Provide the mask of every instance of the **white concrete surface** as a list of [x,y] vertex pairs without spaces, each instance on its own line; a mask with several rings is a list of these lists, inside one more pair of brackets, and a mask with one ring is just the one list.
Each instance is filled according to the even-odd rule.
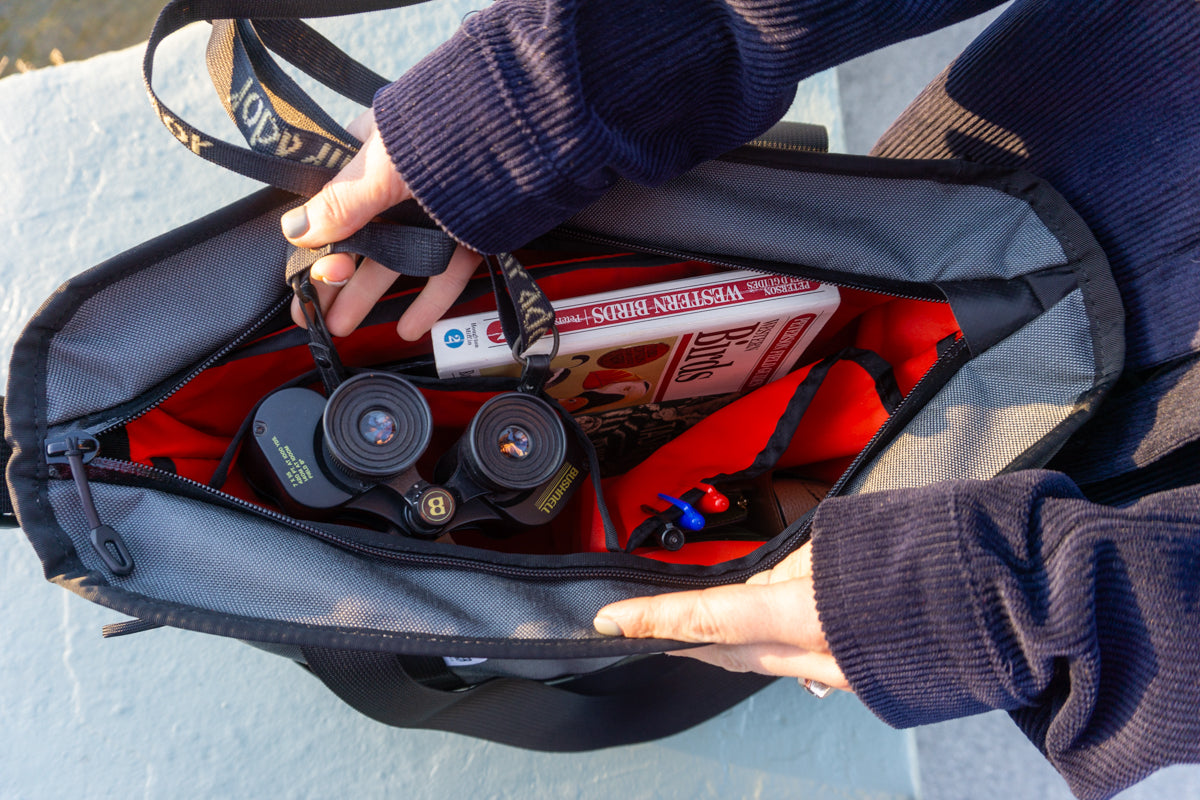
[[875,142],[915,97],[962,51],[964,47],[1001,13],[1006,5],[955,25],[913,40],[888,47],[846,62],[837,68],[840,92],[839,97],[844,127],[845,153],[867,154]]
[[[98,629],[116,616],[45,582],[31,548],[16,530],[0,536],[0,602],[6,633],[0,656],[0,798],[193,798],[322,797],[489,798],[904,798],[914,796],[909,735],[886,728],[849,695],[816,702],[790,681],[782,681],[713,721],[661,742],[589,754],[553,755],[530,753],[447,734],[389,729],[354,713],[295,665],[236,642],[175,630],[157,630],[121,639],[102,640]],[[0,82],[0,234],[0,376],[6,381],[8,353],[23,323],[64,277],[223,205],[257,187],[196,158],[174,142],[154,118],[141,88],[139,48],[6,79]],[[451,32],[470,4],[459,1],[357,21],[321,22],[321,28],[384,74],[395,74]],[[236,138],[202,70],[202,26],[182,32],[158,61],[163,101],[210,133]],[[836,80],[828,73],[804,87],[797,116],[831,125],[835,145],[840,144]],[[352,114],[349,105],[335,108],[342,118]]]

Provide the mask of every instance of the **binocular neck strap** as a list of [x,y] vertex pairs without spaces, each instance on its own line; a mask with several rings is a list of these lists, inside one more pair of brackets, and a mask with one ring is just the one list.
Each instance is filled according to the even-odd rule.
[[328,396],[333,393],[346,377],[346,373],[330,334],[325,324],[322,311],[314,288],[309,279],[307,270],[291,278],[290,283],[299,303],[301,311],[305,319],[309,338],[309,346],[316,367]]
[[[551,303],[526,269],[511,253],[484,256],[492,282],[503,334],[512,349],[513,357],[524,366],[520,390],[539,394],[550,373],[550,362],[556,354],[558,339],[555,323],[555,313]],[[553,347],[548,356],[540,356],[530,353],[531,349],[543,336],[553,336]]]

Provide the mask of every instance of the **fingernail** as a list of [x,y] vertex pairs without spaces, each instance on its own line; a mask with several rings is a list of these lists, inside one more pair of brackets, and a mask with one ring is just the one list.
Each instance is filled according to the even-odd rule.
[[286,212],[281,218],[281,228],[285,237],[292,239],[301,236],[307,232],[309,228],[309,222],[306,209],[303,205]]
[[593,624],[596,631],[601,634],[607,636],[622,636],[623,632],[617,622],[607,617],[599,616],[594,619]]
[[343,279],[339,281],[333,281],[329,280],[322,275],[316,274],[312,274],[312,278],[326,285],[333,287],[343,287],[349,282],[349,278]]

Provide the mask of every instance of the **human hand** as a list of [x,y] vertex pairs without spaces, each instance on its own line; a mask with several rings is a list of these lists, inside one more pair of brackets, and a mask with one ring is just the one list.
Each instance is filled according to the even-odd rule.
[[[346,128],[364,144],[356,156],[316,195],[305,204],[284,214],[280,223],[285,236],[296,247],[315,248],[347,238],[380,213],[413,196],[394,167],[376,127],[372,110],[366,111]],[[398,276],[395,272],[368,258],[356,267],[356,259],[349,253],[334,253],[316,261],[309,272],[329,330],[334,336],[349,336]],[[419,338],[447,311],[462,291],[482,257],[460,244],[444,272],[431,278],[399,320],[396,332],[407,341]],[[297,299],[292,300],[292,319],[303,328],[306,324]]]
[[594,624],[599,633],[637,638],[659,638],[708,645],[669,653],[692,658],[730,670],[815,680],[837,689],[851,690],[831,653],[816,613],[809,543],[770,570],[754,575],[746,583],[626,600],[601,608]]

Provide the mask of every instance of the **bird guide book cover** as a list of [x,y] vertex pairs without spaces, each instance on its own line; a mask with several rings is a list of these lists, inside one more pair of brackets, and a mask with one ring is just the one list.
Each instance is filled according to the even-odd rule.
[[[556,303],[556,325],[561,343],[545,390],[572,413],[592,413],[648,403],[661,403],[688,398],[746,393],[788,372],[839,305],[838,288],[798,278],[747,271],[732,271],[561,300]],[[488,375],[519,375],[520,369],[504,339],[498,315],[494,312],[442,320],[431,330],[438,375],[443,378]],[[533,352],[550,352],[548,336],[534,346]]]

